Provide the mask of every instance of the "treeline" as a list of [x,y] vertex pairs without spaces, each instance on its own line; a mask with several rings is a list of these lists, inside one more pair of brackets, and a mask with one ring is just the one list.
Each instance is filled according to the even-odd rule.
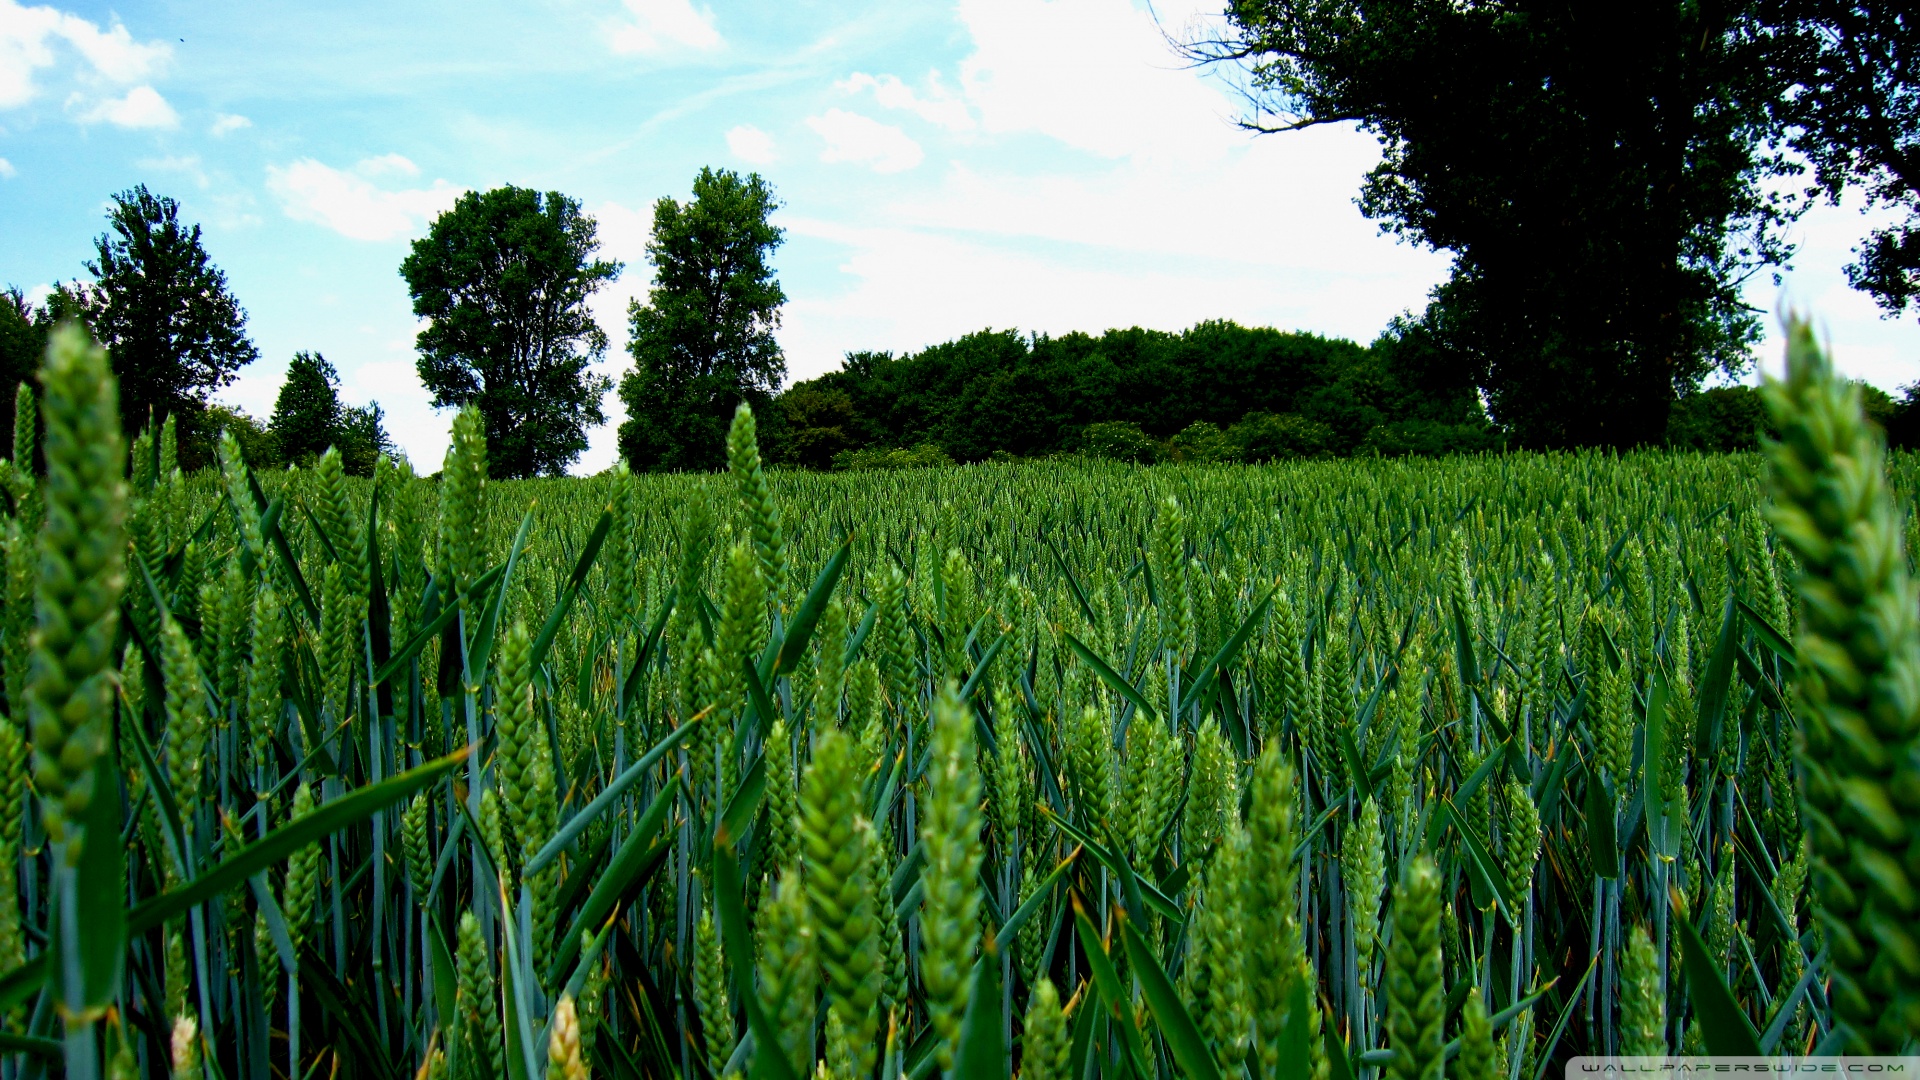
[[1412,340],[1390,333],[1368,347],[1344,340],[1210,320],[1178,333],[1133,328],[1051,337],[988,329],[911,354],[852,352],[842,369],[793,385],[777,398],[782,463],[811,468],[886,464],[888,451],[932,447],[958,462],[1082,452],[1131,460],[1258,460],[1319,455],[1438,453],[1491,448],[1495,435],[1471,391],[1435,391],[1413,378]]
[[[1424,383],[1433,346],[1418,325],[1402,319],[1366,348],[1348,340],[1210,320],[1176,334],[1137,328],[1055,337],[985,330],[911,354],[852,352],[841,369],[793,385],[776,398],[767,431],[774,459],[793,468],[894,468],[1075,454],[1127,461],[1259,462],[1300,457],[1431,455],[1499,449],[1507,440],[1471,391]],[[1734,385],[1682,395],[1668,414],[1664,444],[1675,449],[1723,452],[1755,449],[1765,429],[1765,413],[1754,390]],[[1898,446],[1920,444],[1920,408],[1863,385],[1866,410]]]

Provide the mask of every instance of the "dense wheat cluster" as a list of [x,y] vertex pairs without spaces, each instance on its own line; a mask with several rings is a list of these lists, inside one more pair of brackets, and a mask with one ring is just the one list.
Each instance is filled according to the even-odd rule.
[[733,423],[726,474],[490,483],[477,417],[464,413],[436,478],[383,461],[371,481],[346,479],[334,453],[303,470],[254,475],[227,441],[217,471],[183,476],[165,424],[122,447],[105,357],[65,331],[50,349],[40,402],[23,393],[12,462],[32,462],[38,412],[45,475],[7,466],[0,646],[0,997],[4,1075],[493,1078],[1243,1077],[1296,1080],[1540,1080],[1572,1053],[1900,1051],[1920,1025],[1918,635],[1904,539],[1915,462],[1892,462],[1805,334],[1771,402],[1784,440],[1761,457],[1555,455],[1152,469],[1042,464],[854,475],[768,474],[746,410]]

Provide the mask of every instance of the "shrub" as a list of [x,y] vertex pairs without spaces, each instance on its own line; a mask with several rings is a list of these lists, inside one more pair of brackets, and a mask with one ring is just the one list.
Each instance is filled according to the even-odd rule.
[[940,447],[931,443],[922,443],[910,449],[889,449],[871,448],[841,451],[833,457],[833,468],[842,471],[869,471],[943,467],[955,464],[952,458]]
[[1089,424],[1082,435],[1083,450],[1090,456],[1113,460],[1138,463],[1151,463],[1159,457],[1159,447],[1136,423],[1125,421],[1106,421]]

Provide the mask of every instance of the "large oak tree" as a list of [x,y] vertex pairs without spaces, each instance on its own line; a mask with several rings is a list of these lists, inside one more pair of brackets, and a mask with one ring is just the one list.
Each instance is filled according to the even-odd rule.
[[417,337],[419,374],[438,407],[477,404],[485,423],[490,469],[495,477],[516,478],[560,473],[587,448],[587,429],[606,420],[600,405],[612,381],[589,371],[590,363],[605,354],[607,338],[586,307],[591,295],[621,272],[620,263],[593,258],[598,246],[596,221],[582,211],[578,201],[562,194],[508,186],[463,195],[452,209],[439,216],[400,266],[412,295],[415,314],[430,321]]
[[1746,276],[1787,256],[1778,228],[1804,203],[1774,198],[1765,182],[1790,166],[1767,148],[1778,127],[1774,106],[1790,84],[1749,0],[1696,3],[1674,0],[1231,0],[1228,34],[1192,47],[1206,59],[1243,61],[1257,109],[1247,122],[1266,131],[1353,122],[1378,137],[1384,156],[1362,185],[1358,204],[1388,232],[1453,254],[1452,275],[1436,292],[1422,322],[1445,369],[1435,375],[1484,390],[1497,420],[1530,445],[1633,445],[1662,439],[1671,402],[1714,369],[1737,371],[1746,363],[1759,323],[1739,295]]

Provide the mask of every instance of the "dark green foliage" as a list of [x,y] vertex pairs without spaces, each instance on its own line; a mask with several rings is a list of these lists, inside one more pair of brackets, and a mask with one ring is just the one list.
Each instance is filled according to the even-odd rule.
[[1250,63],[1257,111],[1250,125],[1271,131],[1356,121],[1379,138],[1384,154],[1359,193],[1362,210],[1397,236],[1453,253],[1453,269],[1417,326],[1430,340],[1430,371],[1437,382],[1485,389],[1494,417],[1525,445],[1634,445],[1662,439],[1670,402],[1714,369],[1741,369],[1759,332],[1738,291],[1747,273],[1787,254],[1776,230],[1800,204],[1769,197],[1762,182],[1788,170],[1762,146],[1776,129],[1768,105],[1788,88],[1755,22],[1753,1],[1706,6],[1659,2],[1489,5],[1363,0],[1238,0],[1229,7],[1229,40],[1195,48],[1201,58]]
[[[703,168],[693,184],[693,198],[684,204],[668,197],[656,201],[648,256],[655,268],[654,285],[645,304],[635,299],[629,309],[633,370],[623,377],[619,392],[629,414],[619,433],[621,452],[635,470],[710,470],[722,467],[725,434],[735,408],[744,399],[762,416],[785,376],[785,361],[773,334],[786,298],[773,273],[769,258],[783,240],[783,231],[767,221],[776,204],[770,187],[759,175]],[[837,440],[831,421],[801,442],[811,459],[830,459]],[[821,408],[802,407],[803,421]]]
[[1159,446],[1136,423],[1129,421],[1104,421],[1089,424],[1082,434],[1082,447],[1089,456],[1133,463],[1151,463],[1159,457]]
[[845,391],[823,387],[809,382],[797,384],[779,398],[779,415],[784,421],[786,459],[788,463],[815,469],[829,468],[837,455],[851,448],[855,418],[851,399]]
[[[36,375],[54,320],[50,305],[35,309],[17,287],[0,290],[0,393],[5,393],[8,401],[15,400],[21,383],[36,384]],[[27,466],[37,474],[43,467],[36,451],[35,460]],[[33,422],[37,434],[42,426],[36,410]]]
[[216,404],[209,407],[206,416],[209,430],[217,432],[224,430],[232,433],[241,450],[243,459],[249,466],[256,468],[271,468],[280,464],[276,443],[267,425],[238,408]]
[[43,313],[36,312],[18,287],[10,287],[0,292],[0,392],[10,397],[19,383],[32,379],[44,350],[49,327]]
[[317,457],[334,442],[340,410],[337,388],[338,378],[336,368],[319,353],[299,351],[292,359],[277,397],[269,427],[277,443],[282,460],[303,463]]
[[418,370],[437,407],[477,404],[484,418],[493,475],[504,479],[559,474],[586,449],[586,429],[605,421],[600,405],[611,380],[587,372],[589,363],[604,354],[608,340],[585,306],[595,290],[618,275],[621,264],[592,258],[598,247],[595,220],[581,212],[579,201],[562,194],[509,186],[469,193],[437,219],[400,266],[413,298],[413,312],[431,322],[418,336]]
[[330,447],[339,448],[347,475],[371,476],[376,458],[392,446],[382,424],[383,412],[377,401],[364,407],[343,406],[338,397],[338,371],[319,353],[302,351],[295,354],[281,388],[268,427],[272,439],[271,460],[254,459],[244,437],[237,433],[249,463],[257,467],[269,464],[310,464]]
[[[998,453],[1027,458],[1065,452],[1139,462],[1160,460],[1257,461],[1324,454],[1436,452],[1479,449],[1488,444],[1485,419],[1470,390],[1421,387],[1403,362],[1406,350],[1390,335],[1368,349],[1344,340],[1210,321],[1177,334],[1133,328],[1100,335],[1023,336],[1011,331],[984,331],[913,354],[852,353],[840,370],[796,385],[780,398],[789,424],[778,461],[818,468],[820,454],[811,447],[829,439],[879,451],[931,442],[960,462],[988,460]],[[1406,425],[1424,425],[1425,440],[1413,442],[1399,432]]]
[[181,465],[192,470],[212,462],[212,437],[203,420],[210,393],[231,383],[239,369],[257,359],[257,350],[245,334],[246,315],[228,289],[225,274],[212,264],[202,243],[199,225],[182,225],[177,202],[140,186],[115,194],[107,216],[111,231],[95,239],[96,258],[84,265],[96,280],[58,291],[48,304],[53,314],[74,313],[108,351],[119,384],[123,426],[129,436],[146,425],[149,416],[178,418]]
[[1757,449],[1759,435],[1768,429],[1764,406],[1756,390],[1746,386],[1728,386],[1708,389],[1679,398],[1669,416],[1667,442],[1669,446],[1705,452],[1731,452]]
[[1762,0],[1762,21],[1777,29],[1786,69],[1801,90],[1776,104],[1792,135],[1792,145],[1812,166],[1817,188],[1835,200],[1848,187],[1864,191],[1866,204],[1904,212],[1904,218],[1874,228],[1855,251],[1858,260],[1846,269],[1850,284],[1872,295],[1888,314],[1899,314],[1920,294],[1920,22],[1909,5],[1839,0]]

